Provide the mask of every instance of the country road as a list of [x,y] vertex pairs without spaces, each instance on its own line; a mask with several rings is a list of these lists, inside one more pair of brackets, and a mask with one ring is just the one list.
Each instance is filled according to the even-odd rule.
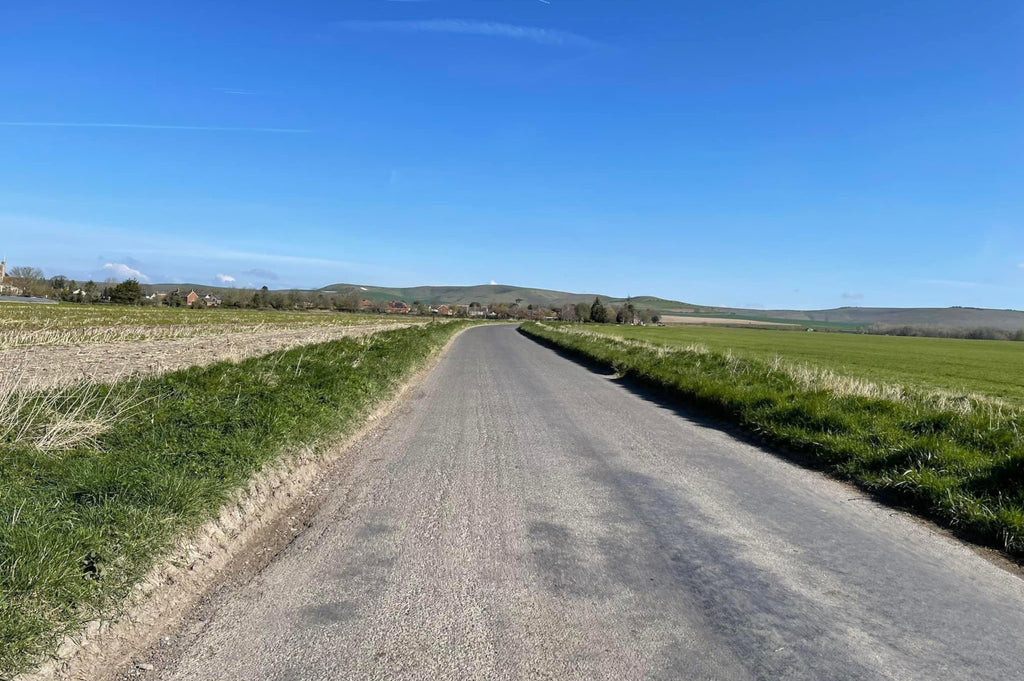
[[464,332],[435,370],[383,424],[350,452],[306,529],[257,575],[218,589],[160,655],[144,678],[169,680],[432,679],[1010,679],[1024,676],[1024,581],[927,525],[874,503],[851,488],[776,458],[527,339],[508,326],[489,326]]

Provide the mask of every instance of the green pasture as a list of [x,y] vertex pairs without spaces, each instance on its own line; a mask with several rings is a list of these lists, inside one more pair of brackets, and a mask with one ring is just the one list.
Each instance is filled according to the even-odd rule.
[[688,326],[672,327],[643,327],[587,325],[586,330],[619,337],[675,346],[682,346],[699,343],[718,351],[730,350],[738,355],[769,360],[776,356],[882,382],[898,383],[915,387],[981,393],[1024,404],[1024,342],[881,336],[864,334],[828,333],[750,328]]

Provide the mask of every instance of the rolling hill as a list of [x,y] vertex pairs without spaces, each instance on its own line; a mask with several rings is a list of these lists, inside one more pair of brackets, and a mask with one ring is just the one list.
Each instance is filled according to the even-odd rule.
[[[649,309],[664,315],[694,315],[729,319],[820,324],[849,329],[877,324],[896,326],[908,325],[965,328],[989,327],[1007,330],[1024,329],[1024,311],[963,307],[931,308],[891,308],[845,307],[817,310],[749,309],[708,306],[650,296],[635,296],[630,299],[639,309]],[[625,298],[592,293],[578,293],[509,285],[386,287],[339,283],[310,291],[290,291],[343,295],[353,295],[376,301],[398,300],[465,305],[475,302],[482,304],[509,303],[555,308],[568,304],[591,303],[597,296],[605,303],[620,304]],[[238,289],[206,285],[169,283],[143,285],[146,291],[166,291],[176,288],[219,294]]]
[[[590,303],[598,296],[603,302],[620,303],[626,299],[594,293],[573,293],[553,290],[503,285],[450,286],[425,286],[405,288],[379,287],[340,283],[324,287],[318,291],[349,295],[353,293],[372,300],[385,300],[400,299],[409,302],[416,301],[467,305],[473,302],[484,304],[513,303],[519,300],[520,304],[547,307],[560,307],[565,304]],[[711,312],[714,308],[649,296],[640,296],[630,299],[639,307],[660,311],[682,313]]]

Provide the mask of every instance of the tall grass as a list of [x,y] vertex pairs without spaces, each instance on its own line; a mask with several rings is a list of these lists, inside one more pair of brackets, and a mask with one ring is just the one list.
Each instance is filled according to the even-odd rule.
[[[316,448],[353,429],[377,403],[391,395],[402,379],[442,346],[465,323],[431,324],[298,348],[240,362],[196,367],[141,381],[130,400],[137,408],[102,423],[100,430],[56,448],[57,435],[0,439],[0,679],[23,669],[37,655],[53,651],[61,635],[101,613],[111,613],[176,535],[207,520],[265,464],[299,449]],[[85,415],[108,414],[103,403],[88,397]],[[49,396],[38,398],[51,405],[74,405]]]
[[766,443],[901,504],[905,504],[979,542],[996,546],[1015,556],[1024,558],[1024,416],[1012,405],[981,395],[940,390],[932,391],[873,382],[791,362],[737,356],[698,345],[673,347],[619,339],[570,327],[528,323],[520,328],[526,335],[665,391],[676,399],[710,415],[734,423]]
[[44,452],[51,452],[71,449],[81,445],[95,445],[97,437],[140,406],[139,385],[128,382],[112,385],[64,382],[47,390],[24,389],[18,371],[0,373],[0,448],[28,448]]

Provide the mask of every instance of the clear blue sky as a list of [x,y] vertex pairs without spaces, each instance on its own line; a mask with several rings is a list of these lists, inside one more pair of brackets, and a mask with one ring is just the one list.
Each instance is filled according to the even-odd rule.
[[709,304],[815,308],[849,305],[965,305],[1024,308],[1024,3],[1013,1],[702,2],[625,0],[412,0],[100,2],[4,2],[0,15],[0,245],[10,261],[82,279],[139,272],[150,281],[179,281],[313,287],[340,281],[384,285],[503,283],[621,295],[649,294]]

